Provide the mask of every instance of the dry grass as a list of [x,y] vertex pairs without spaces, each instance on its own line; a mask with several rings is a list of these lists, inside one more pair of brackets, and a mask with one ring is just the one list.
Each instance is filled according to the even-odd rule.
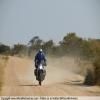
[[98,85],[100,85],[100,58],[97,58],[94,62],[94,67],[95,73],[94,71],[95,75],[95,83]]
[[[85,85],[100,85],[100,58],[97,58],[95,61],[90,64],[90,65],[88,63],[86,65],[84,65],[84,67],[81,66],[81,70],[83,72],[85,71],[85,80],[84,80],[84,83]],[[82,64],[81,65],[82,65]],[[87,66],[87,67],[86,67]]]
[[81,75],[84,76],[84,83],[83,84],[87,85],[91,85],[89,86],[94,85],[95,85],[95,69],[93,65],[93,62],[92,61],[88,61],[79,59],[76,61],[78,63],[78,67],[76,68],[76,72]]
[[4,68],[6,67],[7,62],[9,58],[8,56],[0,56],[0,91],[1,91],[3,83]]

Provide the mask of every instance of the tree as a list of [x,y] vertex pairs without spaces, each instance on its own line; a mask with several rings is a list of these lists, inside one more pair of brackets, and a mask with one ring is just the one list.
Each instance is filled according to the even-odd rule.
[[34,37],[29,41],[30,47],[30,49],[35,50],[39,49],[39,47],[40,49],[43,43],[43,41],[37,36],[36,36]]
[[31,46],[38,45],[40,45],[42,42],[42,40],[37,36],[33,37],[29,42],[30,45],[31,43]]
[[42,48],[43,42],[44,41],[40,39],[39,36],[35,36],[29,41],[28,45],[29,43],[28,50],[28,54],[30,57],[33,56],[34,52],[35,52],[39,49]]
[[44,42],[43,47],[46,49],[51,49],[54,45],[53,40],[48,40],[50,41]]
[[42,47],[44,50],[44,51],[49,53],[52,52],[52,48],[54,47],[54,43],[53,40],[49,40],[49,41],[43,43]]
[[20,44],[15,44],[13,48],[12,49],[12,55],[16,55],[14,54],[19,55],[26,55],[28,51],[28,47],[26,45]]
[[83,47],[82,47],[84,55],[85,56],[87,56],[85,57],[92,59],[90,58],[94,59],[100,56],[100,41],[99,40],[91,39],[87,39],[89,40],[84,40],[83,43]]
[[81,53],[80,52],[82,46],[82,42],[83,42],[82,38],[77,37],[76,34],[77,33],[68,33],[63,39],[60,43],[61,48],[62,48],[64,53],[68,53],[75,54]]

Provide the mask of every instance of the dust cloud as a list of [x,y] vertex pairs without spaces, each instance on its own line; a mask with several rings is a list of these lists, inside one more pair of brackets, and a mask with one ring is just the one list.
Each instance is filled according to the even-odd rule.
[[[45,82],[49,82],[46,84],[50,83],[63,82],[65,80],[69,80],[69,81],[73,79],[76,79],[77,76],[77,80],[80,80],[80,76],[81,77],[84,77],[86,73],[87,68],[86,65],[87,65],[84,61],[84,64],[82,60],[81,62],[80,59],[75,57],[69,57],[65,56],[67,57],[58,57],[60,58],[54,57],[48,57],[47,60],[48,60],[47,65],[47,69],[46,67],[47,73],[46,79],[47,81]],[[81,78],[82,79],[84,78]]]

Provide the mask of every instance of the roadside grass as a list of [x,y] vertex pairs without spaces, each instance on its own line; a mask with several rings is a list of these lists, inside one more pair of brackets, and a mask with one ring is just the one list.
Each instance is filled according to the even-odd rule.
[[95,77],[95,83],[98,85],[100,85],[100,57],[96,59],[93,64],[94,66],[94,67],[95,73],[94,71]]
[[78,63],[78,67],[76,69],[77,71],[76,72],[81,75],[85,77],[84,78],[83,84],[86,85],[92,86],[95,85],[95,78],[96,74],[95,76],[96,72],[95,74],[95,69],[92,61],[79,59],[75,61]]
[[1,93],[2,88],[4,77],[4,70],[6,66],[7,62],[9,58],[8,56],[4,56],[0,55],[0,95]]
[[[96,58],[92,63],[90,68],[88,64],[88,67],[86,69],[85,74],[86,72],[85,77],[84,84],[87,85],[100,85],[100,58]],[[84,65],[84,67],[85,67],[85,66]]]

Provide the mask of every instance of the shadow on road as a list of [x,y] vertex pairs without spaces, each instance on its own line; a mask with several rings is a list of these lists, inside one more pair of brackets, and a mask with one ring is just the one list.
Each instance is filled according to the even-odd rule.
[[77,81],[67,81],[62,84],[66,85],[70,85],[73,86],[71,85],[76,86],[81,86],[86,87],[90,87],[92,85],[85,85],[83,81],[79,80],[75,80]]
[[21,86],[40,86],[38,85],[34,84],[36,85],[33,84],[31,85],[18,85]]

